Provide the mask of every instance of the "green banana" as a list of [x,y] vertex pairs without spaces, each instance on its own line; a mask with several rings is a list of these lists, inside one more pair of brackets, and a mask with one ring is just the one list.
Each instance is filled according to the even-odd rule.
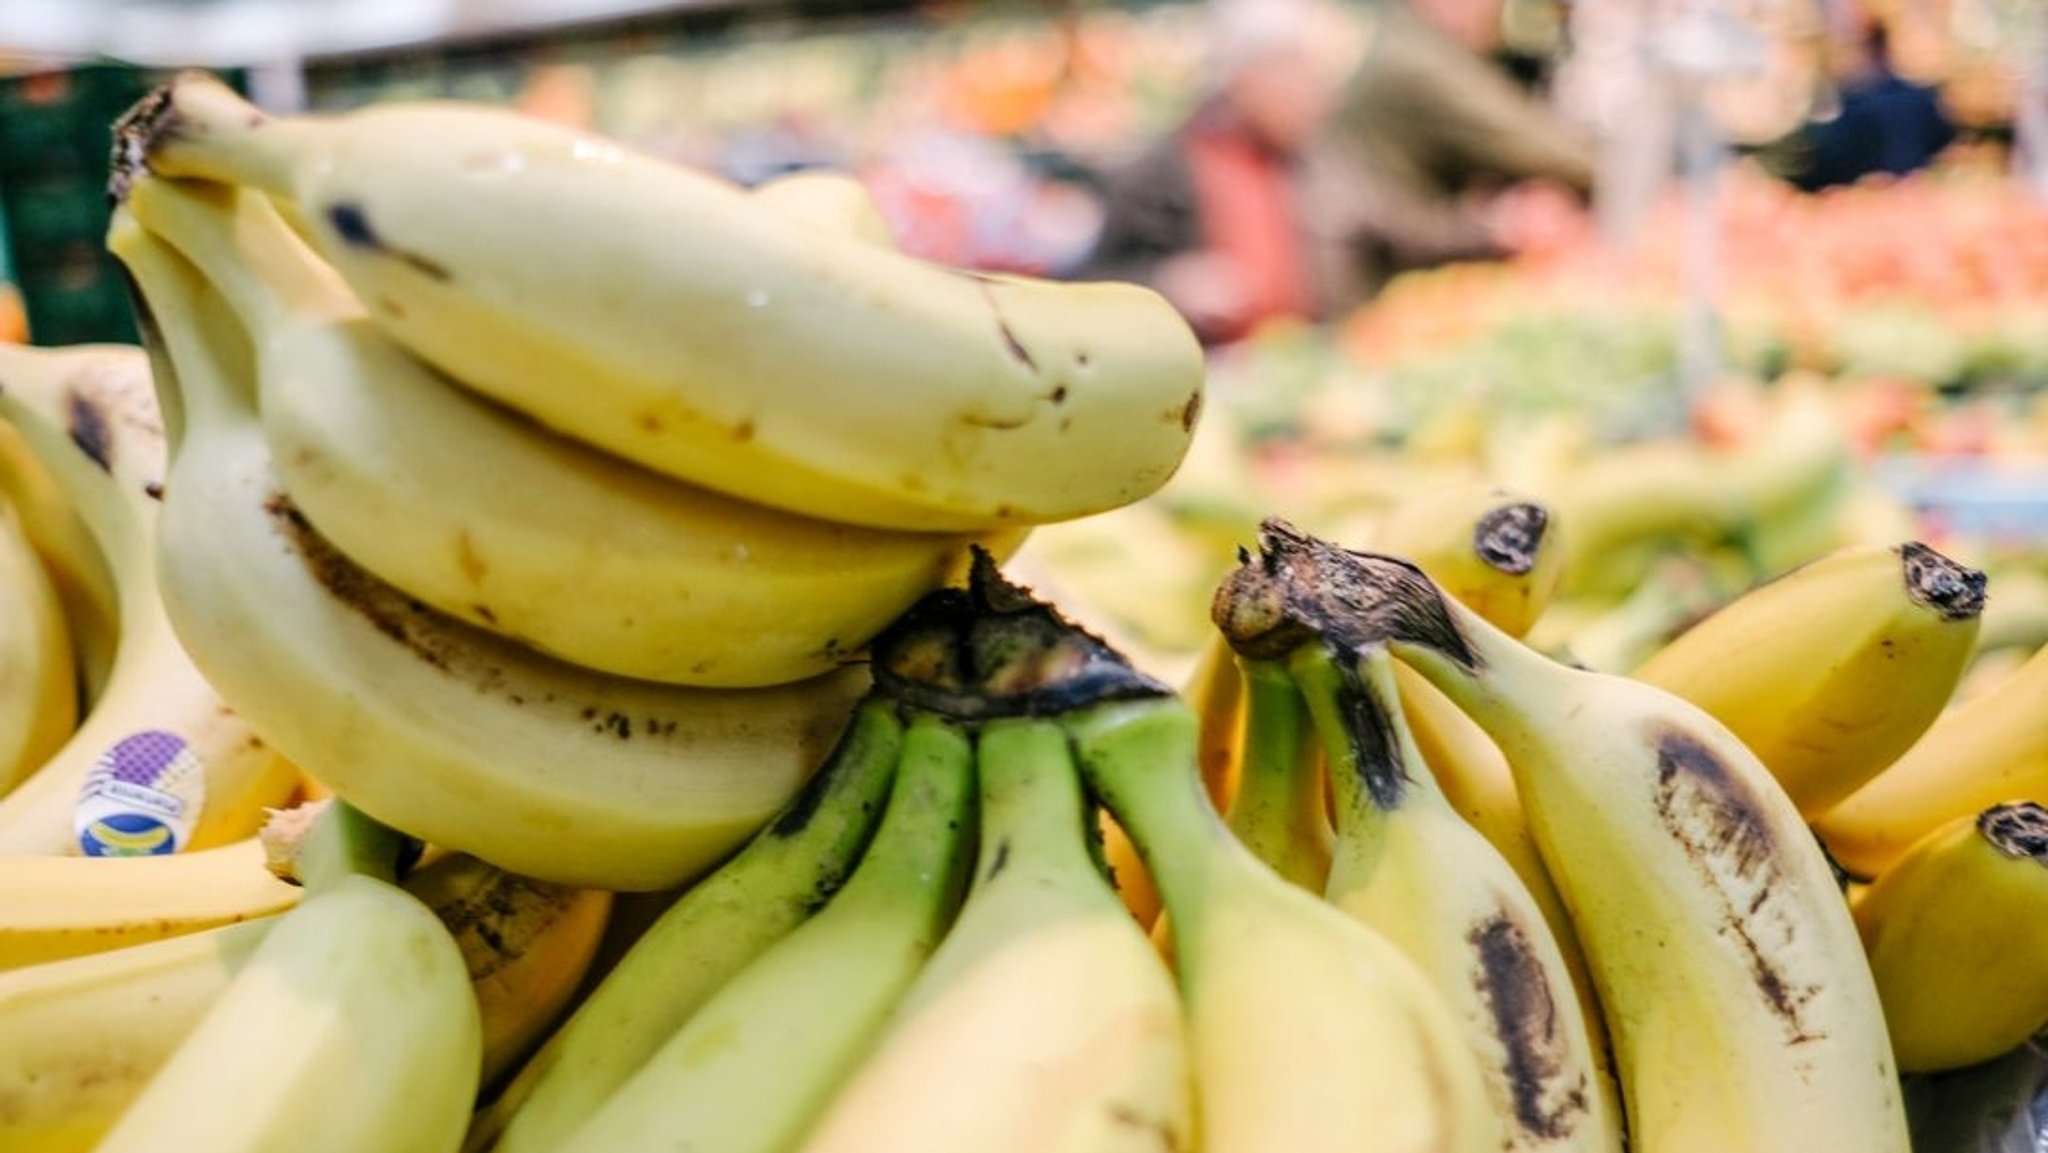
[[494,1141],[496,1153],[540,1153],[553,1148],[611,1096],[732,977],[806,920],[846,880],[871,836],[901,755],[902,725],[893,702],[873,696],[860,705],[840,742],[802,791],[733,858],[687,891],[651,925],[487,1107],[472,1128],[470,1148]]
[[978,871],[960,916],[908,996],[883,1040],[804,1142],[803,1153],[958,1153],[1068,1153],[1175,1149],[1192,1147],[1192,1094],[1179,1009],[1171,978],[1149,941],[1114,894],[1088,851],[1089,812],[1065,732],[1053,720],[1018,718],[987,721],[976,741],[981,813]]
[[650,1153],[683,1148],[755,1153],[792,1149],[860,1063],[938,943],[953,915],[972,856],[973,753],[970,739],[949,720],[923,713],[908,720],[894,785],[873,842],[846,883],[817,914],[760,955],[714,995],[581,1125],[556,1146],[560,1153]]

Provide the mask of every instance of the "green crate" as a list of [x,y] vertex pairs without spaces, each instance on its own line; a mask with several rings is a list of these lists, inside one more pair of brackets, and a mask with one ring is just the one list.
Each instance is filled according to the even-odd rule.
[[103,239],[110,215],[102,178],[88,174],[25,175],[0,178],[0,207],[4,207],[9,247],[17,264],[54,263],[50,255],[80,242],[96,245]]
[[44,346],[100,342],[136,343],[139,339],[124,277],[114,259],[94,245],[79,244],[60,251],[50,263],[18,264],[17,281],[26,311],[31,343]]

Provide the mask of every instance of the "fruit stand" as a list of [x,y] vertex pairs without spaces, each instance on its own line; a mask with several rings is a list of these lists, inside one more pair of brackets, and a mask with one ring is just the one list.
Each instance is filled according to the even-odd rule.
[[[1575,213],[1503,257],[1402,271],[1356,308],[1206,346],[1165,287],[1067,277],[1091,239],[1094,172],[1176,121],[1203,89],[1200,9],[1184,2],[915,11],[880,2],[853,12],[698,3],[518,36],[482,25],[241,73],[189,46],[138,55],[149,83],[67,146],[106,136],[105,201],[61,218],[111,274],[132,339],[74,340],[33,297],[0,356],[0,1152],[851,1153],[1081,1149],[1289,1153],[2016,1153],[2048,1137],[2048,198],[1979,146],[1909,175],[1805,193],[1771,171],[1768,149],[1694,150],[1620,243],[1599,212]],[[1983,80],[1981,39],[1931,45],[1894,11],[1910,67],[1953,77],[1985,122],[2024,108]],[[1498,17],[1518,51],[1562,51],[1562,6],[1515,2]],[[1785,4],[1769,8],[1784,47],[1810,34]]]

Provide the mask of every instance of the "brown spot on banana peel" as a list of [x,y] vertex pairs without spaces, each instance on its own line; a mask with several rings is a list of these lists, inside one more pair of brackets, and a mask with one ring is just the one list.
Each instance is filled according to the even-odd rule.
[[1531,502],[1512,502],[1489,510],[1474,524],[1473,549],[1481,561],[1496,570],[1514,576],[1526,575],[1535,568],[1548,527],[1549,513],[1544,506]]
[[977,286],[989,308],[990,312],[1007,353],[1028,371],[1036,375],[1039,371],[1039,365],[1035,358],[1013,331],[994,292],[994,283],[988,276],[969,276]]
[[456,562],[459,570],[467,581],[473,585],[480,585],[488,573],[488,565],[477,547],[473,538],[467,531],[458,531],[455,543]]
[[2048,868],[2048,809],[2038,803],[2027,801],[1996,805],[1981,812],[1976,821],[1977,832],[1993,849],[2012,859],[2030,859]]
[[107,415],[101,404],[74,387],[68,391],[65,399],[67,431],[72,442],[104,472],[112,473],[113,440]]
[[1898,547],[1903,578],[1908,595],[1915,603],[1932,610],[1949,620],[1966,620],[1981,615],[1986,599],[1987,576],[1984,572],[1963,565],[1919,542],[1908,542]]
[[1803,1009],[1822,991],[1817,986],[1801,983],[1781,968],[1771,949],[1804,931],[1796,912],[1781,907],[1789,881],[1781,865],[1784,848],[1761,818],[1761,807],[1745,781],[1733,773],[1721,757],[1691,734],[1667,728],[1648,733],[1657,754],[1655,806],[1658,819],[1682,850],[1719,907],[1717,931],[1735,944],[1764,1003],[1782,1022],[1789,1044],[1821,1040],[1802,1020]]
[[386,242],[371,225],[366,212],[360,205],[348,202],[338,202],[328,207],[326,214],[329,225],[343,242],[350,247],[390,257],[431,279],[445,283],[453,280],[452,274],[446,266],[415,251],[400,248]]
[[1402,641],[1434,650],[1468,669],[1477,670],[1481,663],[1452,616],[1441,590],[1416,566],[1398,558],[1346,550],[1298,530],[1280,518],[1269,518],[1261,524],[1258,555],[1240,552],[1240,564],[1220,584],[1212,604],[1212,618],[1234,650],[1250,659],[1280,659],[1311,638],[1320,636],[1343,651],[1355,652],[1388,641]]
[[1390,709],[1360,671],[1357,661],[1342,652],[1332,652],[1330,659],[1338,675],[1336,699],[1352,761],[1351,768],[1375,805],[1384,811],[1400,808],[1410,779]]
[[1546,971],[1536,958],[1528,930],[1504,912],[1472,927],[1466,938],[1476,960],[1475,981],[1492,1020],[1493,1031],[1505,1048],[1505,1072],[1513,1102],[1514,1122],[1519,1132],[1547,1141],[1568,1137],[1590,1114],[1590,1087],[1584,1070],[1573,1070],[1566,1047],[1564,1028]]

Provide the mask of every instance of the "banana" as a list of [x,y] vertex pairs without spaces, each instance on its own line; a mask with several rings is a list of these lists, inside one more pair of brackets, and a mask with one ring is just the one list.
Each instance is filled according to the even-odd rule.
[[812,227],[825,234],[854,237],[885,248],[894,246],[893,230],[863,183],[841,173],[809,168],[772,178],[751,189],[752,200],[791,222]]
[[804,1153],[959,1153],[1065,1153],[1191,1149],[1193,1097],[1179,1007],[1170,975],[1152,945],[1110,891],[1088,852],[1085,823],[1091,819],[1064,731],[1051,719],[1005,719],[987,722],[977,737],[980,808],[979,859],[973,886],[955,924],[910,992],[889,1031],[802,1145]]
[[447,103],[395,103],[331,118],[267,117],[214,78],[189,73],[141,101],[121,122],[122,181],[137,169],[252,187],[281,200],[392,337],[455,379],[574,437],[692,483],[823,519],[890,528],[957,531],[1066,520],[1129,504],[1162,486],[1186,451],[1202,396],[1203,358],[1190,329],[1159,295],[1134,285],[1078,285],[949,271],[856,237],[798,224],[718,179],[631,153],[615,144],[498,109]]
[[910,699],[960,718],[1037,717],[1065,727],[1087,786],[1131,834],[1165,899],[1196,1095],[1195,1132],[1209,1153],[1374,1149],[1383,1153],[1498,1151],[1501,1130],[1489,1111],[1476,1062],[1446,1008],[1410,963],[1380,938],[1266,867],[1235,838],[1208,799],[1197,763],[1198,720],[1188,705],[1106,645],[1006,578],[985,553],[978,555],[966,589],[935,594],[891,629],[876,649],[876,682],[897,686],[908,669],[917,683],[900,689]]
[[1405,558],[1418,566],[1451,595],[1510,635],[1523,636],[1541,613],[1557,587],[1565,555],[1548,507],[1540,502],[1480,480],[1431,488],[1397,504],[1377,527],[1371,539],[1374,549]]
[[162,857],[106,858],[27,855],[0,857],[0,972],[34,964],[116,949],[273,914],[296,904],[301,891],[265,870],[263,849],[253,836],[234,844]]
[[70,638],[56,589],[28,538],[14,504],[0,490],[0,797],[35,771],[69,738],[77,720],[79,687]]
[[75,658],[80,712],[97,700],[111,674],[118,645],[119,593],[112,571],[89,530],[63,490],[9,422],[0,419],[0,491],[11,501],[60,601]]
[[195,668],[166,620],[151,553],[164,473],[163,431],[144,355],[130,346],[105,345],[52,350],[0,345],[0,411],[79,514],[115,579],[119,595],[119,645],[108,683],[72,736],[34,775],[0,801],[0,855],[71,853],[109,854],[156,853],[215,847],[253,835],[265,808],[282,802],[297,784],[297,770],[258,739]]
[[1597,453],[1558,480],[1549,502],[1557,519],[1567,527],[1559,592],[1619,592],[1634,588],[1656,548],[1670,543],[1711,544],[1738,538],[1757,524],[1805,507],[1840,489],[1854,458],[1829,398],[1818,388],[1787,386],[1773,403],[1770,414],[1750,440],[1728,449],[1715,449],[1680,440],[1647,441]]
[[1236,790],[1225,813],[1226,824],[1250,851],[1282,877],[1312,893],[1322,893],[1331,868],[1334,838],[1327,801],[1323,758],[1319,756],[1309,728],[1307,703],[1286,669],[1271,662],[1254,662],[1240,666],[1245,695],[1241,769]]
[[2048,727],[2039,722],[2048,712],[2048,648],[2043,648],[2000,682],[1941,716],[1915,744],[1865,786],[1813,820],[1813,826],[1836,859],[1852,873],[1869,879],[1880,875],[1913,844],[1942,825],[2007,800],[2048,798]]
[[263,735],[343,799],[416,836],[537,879],[618,890],[668,889],[702,873],[766,820],[795,790],[843,725],[868,677],[858,667],[773,689],[720,691],[656,685],[581,670],[433,612],[352,565],[313,532],[281,491],[254,407],[247,345],[193,268],[119,213],[109,243],[140,285],[145,330],[169,355],[160,376],[186,416],[163,511],[159,559],[166,605],[194,659]]
[[1632,679],[1574,670],[1541,657],[1440,592],[1419,570],[1397,559],[1336,549],[1274,519],[1263,528],[1260,555],[1240,567],[1219,596],[1233,611],[1218,622],[1242,655],[1282,655],[1306,639],[1299,620],[1316,620],[1325,635],[1353,647],[1382,641],[1479,721],[1506,754],[1546,864],[1568,904],[1610,1027],[1631,1140],[1640,1148],[1669,1153],[1905,1152],[1908,1141],[1899,1085],[1874,985],[1829,864],[1791,802],[1756,758],[1719,723],[1683,699]]
[[1569,913],[1532,834],[1510,767],[1495,741],[1439,689],[1408,666],[1395,661],[1394,672],[1403,718],[1425,766],[1450,806],[1506,860],[1537,907],[1561,953],[1580,1006],[1584,1027],[1599,1061],[1603,1082],[1612,1088],[1614,1073],[1607,1029],[1592,976]]
[[317,1153],[451,1153],[460,1146],[477,1088],[481,1045],[478,1009],[461,952],[447,929],[425,904],[392,882],[402,840],[339,803],[327,804],[297,858],[308,892],[304,901],[276,921],[215,1001],[96,1146],[96,1153],[138,1153],[169,1148],[235,1153],[288,1149]]
[[1499,1150],[1503,1134],[1488,1102],[1480,1071],[1449,1010],[1419,972],[1386,941],[1268,869],[1239,844],[1204,798],[1195,765],[1195,718],[1175,700],[1103,704],[1067,718],[1086,780],[1132,835],[1160,886],[1173,927],[1174,962],[1187,1021],[1201,1147],[1214,1153],[1372,1149],[1392,1153]]
[[494,867],[468,854],[448,852],[408,873],[401,887],[431,908],[453,937],[469,974],[481,1021],[480,1084],[491,1085],[512,1068],[541,1040],[570,1002],[595,957],[613,900],[610,892],[537,881]]
[[[0,973],[0,1034],[10,1039],[0,1059],[0,1153],[83,1153],[98,1141],[231,982],[279,918],[267,916],[173,938]],[[478,1001],[485,1039],[484,1074],[494,1068],[492,1037],[498,1037],[499,1065],[515,1040],[542,1027],[579,980],[578,956],[587,956],[605,909],[607,893],[548,886],[485,866],[462,854],[444,854],[407,874],[403,887],[426,902],[458,938]]]
[[971,862],[970,837],[961,830],[973,820],[973,753],[970,738],[947,719],[924,713],[907,721],[896,778],[875,839],[848,880],[818,913],[756,959],[720,989],[559,1147],[560,1153],[645,1153],[686,1148],[751,1153],[794,1148],[868,1052],[948,926]]
[[1985,592],[1985,576],[1916,541],[1893,547],[1865,545],[1841,548],[1745,594],[1702,620],[1646,660],[1632,675],[1692,702],[1726,725],[1765,764],[1804,814],[1820,814],[1893,763],[1932,724],[1949,699],[1974,649]]
[[[755,687],[808,679],[848,661],[879,629],[961,565],[970,536],[866,530],[793,516],[684,485],[567,440],[454,385],[382,334],[343,285],[258,196],[219,186],[146,179],[132,185],[127,203],[139,223],[183,253],[227,300],[256,344],[257,405],[284,491],[320,535],[354,563],[440,611],[579,665],[623,676],[710,687]],[[1006,551],[1023,538],[1013,530],[983,540]]]
[[1257,661],[1298,684],[1314,728],[1302,738],[1319,740],[1336,795],[1337,844],[1325,898],[1383,935],[1415,963],[1454,1012],[1478,1056],[1495,1111],[1503,1119],[1509,1150],[1573,1150],[1618,1152],[1623,1146],[1619,1111],[1598,1048],[1563,954],[1539,907],[1503,856],[1457,814],[1433,779],[1404,718],[1391,658],[1382,645],[1340,654],[1327,644],[1311,641],[1282,662]]
[[731,860],[692,887],[650,925],[486,1108],[472,1126],[469,1148],[493,1147],[500,1153],[551,1151],[608,1098],[724,984],[813,913],[821,895],[838,891],[866,847],[894,776],[904,733],[893,702],[875,695],[862,704],[829,758],[793,800]]
[[1900,1068],[1912,1072],[1952,1069],[1988,1060],[2017,1048],[2048,1025],[2048,807],[2029,801],[1991,806],[1978,815],[1956,818],[1924,837],[1855,899],[1852,912],[1867,950]]

